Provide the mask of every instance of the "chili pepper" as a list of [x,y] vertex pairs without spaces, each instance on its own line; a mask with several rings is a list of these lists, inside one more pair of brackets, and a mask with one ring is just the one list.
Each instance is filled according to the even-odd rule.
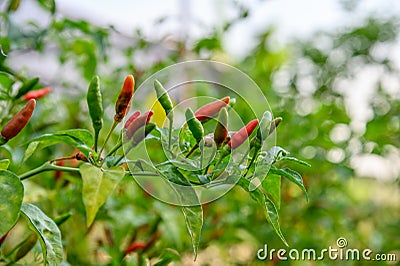
[[226,109],[227,108],[222,108],[219,113],[217,123],[214,132],[214,140],[218,148],[223,144],[228,134],[227,126],[228,124],[228,113]]
[[144,130],[141,130],[140,128],[136,131],[132,137],[132,142],[133,146],[135,146],[141,142],[141,141],[145,139],[145,137],[153,131],[156,126],[154,123],[149,123],[144,126]]
[[271,123],[270,129],[269,131],[269,135],[271,135],[278,126],[282,120],[282,118],[280,117],[278,117],[274,119]]
[[192,133],[193,137],[195,138],[197,142],[200,142],[204,135],[204,129],[200,121],[195,116],[195,115],[191,109],[192,108],[188,108],[185,113],[186,118],[189,129]]
[[271,124],[272,116],[272,115],[269,111],[265,111],[260,121],[256,136],[259,141],[261,142],[263,141],[268,137]]
[[229,140],[228,145],[232,150],[235,149],[241,145],[252,133],[257,126],[258,125],[258,121],[259,120],[255,119],[251,121],[246,125],[246,126],[242,128],[232,136],[230,142]]
[[30,91],[22,96],[25,101],[27,101],[31,99],[38,99],[43,97],[52,91],[52,88],[50,87],[46,87],[38,90]]
[[125,116],[127,112],[130,105],[130,102],[134,91],[134,87],[135,83],[134,78],[132,75],[128,75],[125,80],[123,86],[116,103],[115,109],[116,113],[115,112],[114,120],[119,123]]
[[36,102],[33,98],[27,102],[27,103],[2,129],[1,134],[0,143],[3,144],[9,140],[10,139],[16,136],[26,125],[30,119],[35,108]]
[[137,111],[135,112],[129,117],[125,123],[124,128],[125,129],[129,128],[128,127],[132,122],[133,121],[138,117],[140,116],[140,111]]
[[100,81],[98,76],[94,76],[89,85],[88,91],[87,94],[87,102],[92,123],[95,133],[95,139],[94,143],[95,147],[95,151],[97,152],[97,148],[98,136],[101,129],[103,125],[103,113],[102,97],[100,89]]
[[204,121],[215,116],[219,111],[229,103],[230,99],[230,97],[224,97],[223,99],[215,101],[211,103],[205,105],[199,108],[195,113],[195,117],[200,121]]
[[17,99],[24,95],[28,92],[34,88],[39,81],[39,78],[34,78],[24,82],[24,83],[20,88],[18,91],[16,96],[14,97]]
[[167,116],[169,115],[173,108],[173,105],[168,93],[162,85],[158,80],[155,80],[154,82],[154,86],[159,103],[160,103],[164,110]]
[[149,123],[149,121],[152,115],[153,115],[153,111],[151,110],[150,110],[139,116],[131,122],[127,128],[126,133],[125,133],[128,140],[130,140],[137,130],[143,126],[144,126]]
[[125,250],[124,253],[126,255],[132,252],[134,252],[138,250],[142,250],[146,248],[147,247],[147,243],[143,242],[135,242],[131,243]]
[[81,161],[88,162],[88,160],[86,156],[81,152],[80,151],[75,154],[75,159]]

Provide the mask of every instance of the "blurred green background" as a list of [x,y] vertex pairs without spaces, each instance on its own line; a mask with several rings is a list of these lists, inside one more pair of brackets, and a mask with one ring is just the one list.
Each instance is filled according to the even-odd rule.
[[[3,53],[0,62],[0,70],[18,77],[40,77],[40,84],[53,87],[51,96],[41,99],[28,128],[5,148],[0,148],[0,157],[12,158],[11,170],[20,173],[39,165],[49,158],[70,155],[73,151],[62,145],[46,148],[26,162],[21,164],[26,141],[40,134],[71,128],[90,128],[85,100],[86,87],[94,74],[101,76],[107,124],[111,124],[115,100],[125,75],[134,73],[137,86],[156,71],[175,63],[193,59],[210,59],[233,65],[251,77],[267,97],[275,116],[284,117],[277,133],[277,143],[295,156],[310,163],[310,169],[300,166],[295,169],[302,174],[311,199],[308,203],[295,185],[282,181],[282,199],[279,212],[282,231],[292,249],[314,248],[319,251],[330,246],[335,247],[337,238],[344,237],[348,242],[348,248],[371,249],[375,253],[392,253],[397,255],[397,262],[343,261],[341,265],[398,264],[400,260],[400,94],[399,17],[363,11],[363,1],[336,1],[336,6],[347,16],[363,13],[347,25],[338,20],[336,27],[323,28],[304,36],[286,37],[285,41],[278,41],[279,24],[258,26],[253,38],[238,38],[239,42],[231,44],[232,31],[242,28],[250,30],[249,22],[259,6],[270,1],[215,1],[216,10],[229,9],[229,15],[211,25],[190,19],[194,12],[182,18],[176,14],[166,13],[150,25],[121,29],[86,11],[77,14],[58,9],[58,3],[51,0],[2,0],[1,4],[0,42]],[[274,249],[285,248],[255,203],[241,190],[235,189],[221,199],[205,206],[205,221],[198,259],[194,263],[189,239],[179,210],[149,197],[132,180],[125,180],[100,211],[96,225],[86,231],[78,176],[64,174],[62,183],[54,181],[54,173],[46,173],[25,183],[25,201],[36,202],[51,218],[70,210],[74,217],[61,226],[67,260],[70,265],[113,265],[113,253],[128,235],[147,240],[155,223],[163,233],[149,253],[149,257],[158,256],[168,248],[179,251],[180,258],[175,265],[334,265],[335,261],[302,261],[258,260],[256,254],[265,244]],[[245,120],[249,119],[238,103],[237,109]],[[190,7],[190,3],[176,2],[181,8]],[[129,23],[129,18],[123,18],[121,23]],[[178,23],[178,28],[164,26]],[[190,26],[203,31],[189,31]],[[294,7],[287,6],[289,16]],[[135,9],[130,13],[134,22]],[[213,96],[224,97],[216,91]],[[249,103],[255,106],[260,103],[256,101]],[[96,2],[92,1],[95,15]],[[228,51],[233,45],[236,52]]]

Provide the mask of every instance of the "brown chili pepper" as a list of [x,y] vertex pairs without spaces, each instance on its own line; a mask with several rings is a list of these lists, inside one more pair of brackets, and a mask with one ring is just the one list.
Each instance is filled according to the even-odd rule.
[[17,135],[26,125],[30,119],[34,110],[36,103],[36,99],[32,99],[27,102],[27,103],[2,129],[1,134],[0,143],[3,144],[9,140]]
[[228,135],[228,129],[227,131],[228,123],[228,113],[226,109],[227,108],[222,108],[219,113],[216,126],[214,132],[214,140],[217,146],[217,148],[221,147]]
[[117,100],[115,108],[116,114],[115,112],[114,120],[118,123],[122,121],[128,111],[130,104],[131,99],[134,91],[134,87],[135,83],[134,78],[132,75],[128,75],[126,78],[122,89]]

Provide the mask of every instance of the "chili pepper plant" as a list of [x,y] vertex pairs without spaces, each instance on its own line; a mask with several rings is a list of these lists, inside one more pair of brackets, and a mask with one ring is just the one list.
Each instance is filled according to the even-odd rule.
[[[201,240],[203,220],[203,204],[230,191],[225,189],[223,193],[219,193],[219,188],[238,186],[246,191],[252,199],[258,202],[266,218],[283,243],[287,244],[280,227],[278,213],[280,182],[274,182],[283,177],[294,183],[307,195],[301,176],[298,172],[282,166],[287,162],[309,165],[291,155],[279,146],[266,147],[266,140],[273,135],[283,118],[275,118],[267,110],[259,120],[256,116],[250,121],[244,122],[241,128],[230,128],[230,115],[234,110],[234,100],[227,96],[199,107],[187,107],[184,113],[184,121],[178,128],[174,122],[178,120],[175,106],[180,104],[172,100],[168,92],[158,80],[154,80],[154,92],[168,122],[165,127],[152,122],[154,110],[130,110],[135,83],[133,75],[127,75],[115,105],[114,122],[110,125],[103,122],[104,108],[99,76],[95,76],[89,84],[87,94],[88,115],[92,123],[92,131],[84,129],[69,129],[37,136],[27,141],[23,161],[27,161],[37,152],[47,147],[63,143],[74,148],[76,152],[57,158],[51,158],[41,165],[26,172],[8,170],[10,158],[0,159],[0,200],[2,217],[0,221],[0,261],[9,264],[18,262],[40,243],[43,265],[59,265],[66,260],[63,251],[63,238],[58,227],[71,217],[71,213],[46,214],[32,202],[28,203],[24,198],[25,180],[39,178],[43,172],[54,171],[57,178],[64,178],[59,173],[68,172],[79,176],[81,181],[81,196],[85,210],[87,231],[94,226],[100,208],[104,205],[122,179],[127,178],[141,185],[149,193],[160,188],[172,197],[154,196],[181,208],[192,243],[195,260]],[[47,87],[37,91],[39,79],[24,81],[17,91],[12,83],[2,87],[2,102],[12,104],[2,104],[0,145],[6,145],[23,130],[34,112],[36,102],[52,90]],[[126,264],[130,257],[136,256],[139,264],[148,259],[154,259],[162,264],[173,260],[171,256],[163,256],[161,252],[151,252],[151,247],[160,241],[159,218],[151,230],[151,237],[146,241],[136,241],[129,237],[120,243],[114,243],[115,249],[110,255],[117,265]],[[15,232],[17,221],[22,218],[26,220],[29,229],[19,239],[19,244],[9,251],[2,247]],[[68,160],[76,160],[80,162],[73,166],[63,166]],[[116,130],[120,138],[112,140],[111,136]],[[210,191],[211,198],[204,198],[199,191],[206,195]],[[143,147],[148,153],[143,155]],[[22,109],[17,113],[18,105]],[[155,159],[152,154],[158,154]]]

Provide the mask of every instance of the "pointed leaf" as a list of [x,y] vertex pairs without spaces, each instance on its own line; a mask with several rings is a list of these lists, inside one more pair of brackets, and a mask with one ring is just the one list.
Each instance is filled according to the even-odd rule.
[[86,163],[80,166],[80,171],[82,178],[82,195],[87,217],[87,226],[91,225],[99,209],[106,201],[108,197],[113,191],[117,185],[122,179],[125,173],[123,167],[116,167],[105,170]]
[[182,207],[182,211],[184,215],[186,226],[192,241],[192,245],[195,257],[194,260],[196,260],[198,251],[198,247],[200,242],[202,228],[203,222],[203,211],[201,206],[200,205],[198,206]]
[[269,223],[271,224],[275,231],[278,236],[280,237],[284,244],[288,246],[288,245],[281,231],[279,223],[279,216],[276,208],[272,201],[258,188],[252,191],[249,191],[249,180],[246,179],[241,177],[237,183],[240,186],[248,192],[249,192],[250,196],[260,204],[263,208],[264,213]]
[[71,130],[61,131],[49,134],[45,134],[31,140],[26,151],[24,156],[24,160],[26,160],[37,150],[43,149],[43,148],[60,143],[65,143],[72,146],[83,152],[88,158],[89,154],[93,152],[92,148],[93,144],[93,138],[92,134],[88,131],[84,129],[73,129]]
[[311,167],[311,165],[310,164],[306,162],[301,160],[294,157],[286,156],[282,157],[279,161],[290,161],[295,162],[301,165],[308,166],[306,167]]
[[0,236],[4,235],[7,232],[14,226],[18,219],[23,197],[24,191],[23,185],[18,177],[13,173],[9,171],[4,170],[0,170],[0,212],[1,216],[0,223]]
[[262,184],[264,189],[266,190],[271,197],[272,199],[275,203],[278,209],[280,208],[281,194],[281,176],[272,174],[269,174],[265,179]]
[[24,203],[21,208],[21,214],[26,218],[29,223],[32,230],[36,232],[39,238],[40,244],[41,244],[44,261],[44,265],[52,265],[57,266],[61,264],[63,255],[63,249],[61,239],[61,235],[60,231],[54,221],[48,217],[37,207],[33,205]]
[[306,197],[306,198],[308,202],[308,195],[303,183],[303,181],[301,175],[297,172],[291,169],[287,168],[278,169],[274,168],[272,168],[270,169],[271,173],[279,175],[284,177],[288,179],[292,182],[296,184],[304,193]]

